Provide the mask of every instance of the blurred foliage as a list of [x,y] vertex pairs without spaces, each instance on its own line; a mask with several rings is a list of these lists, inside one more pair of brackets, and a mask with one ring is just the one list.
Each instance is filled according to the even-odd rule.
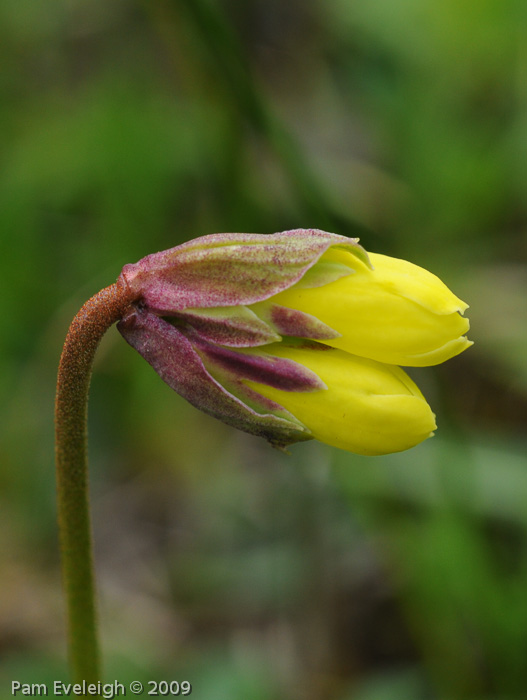
[[366,248],[405,257],[438,273],[471,307],[473,349],[442,367],[414,373],[438,415],[439,435],[410,452],[383,458],[360,458],[310,443],[293,447],[289,457],[200,415],[172,393],[113,331],[103,341],[95,368],[90,414],[93,511],[107,679],[191,680],[196,697],[212,700],[521,700],[527,686],[527,475],[525,426],[527,411],[527,5],[516,0],[444,1],[242,0],[71,0],[67,3],[0,1],[0,242],[0,283],[4,299],[0,353],[0,393],[5,416],[0,425],[0,553],[0,681],[45,682],[67,677],[55,523],[52,408],[56,367],[67,325],[85,299],[114,280],[125,263],[199,235],[220,231],[272,232],[297,227],[318,227],[361,238]]

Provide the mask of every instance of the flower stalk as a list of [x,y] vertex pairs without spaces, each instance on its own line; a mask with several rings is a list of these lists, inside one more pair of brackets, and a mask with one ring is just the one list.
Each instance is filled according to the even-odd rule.
[[121,316],[135,297],[122,278],[114,284],[100,291],[85,303],[72,322],[65,341],[59,366],[55,408],[56,446],[56,466],[59,532],[61,548],[62,568],[67,610],[70,665],[74,682],[84,681],[94,683],[100,680],[100,665],[93,562],[93,553],[89,506],[87,456],[87,410],[90,381],[95,352],[103,335]]

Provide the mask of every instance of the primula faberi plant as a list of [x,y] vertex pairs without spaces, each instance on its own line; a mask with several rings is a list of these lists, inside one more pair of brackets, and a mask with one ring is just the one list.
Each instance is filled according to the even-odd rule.
[[296,442],[314,439],[362,455],[377,455],[409,449],[432,435],[436,427],[434,414],[421,392],[400,366],[436,365],[462,352],[471,344],[465,336],[470,324],[462,315],[467,307],[434,274],[408,262],[378,254],[367,254],[357,240],[313,229],[300,229],[269,235],[247,234],[218,234],[205,236],[125,266],[117,282],[90,299],[74,319],[64,347],[57,389],[57,462],[64,575],[69,604],[70,652],[75,678],[88,681],[98,679],[87,491],[85,429],[87,395],[93,356],[101,336],[115,321],[126,341],[140,353],[168,385],[196,407],[234,427],[264,438],[279,449]]

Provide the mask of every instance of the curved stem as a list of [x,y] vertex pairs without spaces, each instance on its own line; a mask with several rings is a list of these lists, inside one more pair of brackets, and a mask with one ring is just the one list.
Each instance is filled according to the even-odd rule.
[[102,290],[85,303],[72,322],[65,341],[59,366],[55,406],[57,490],[58,498],[58,519],[62,558],[62,567],[67,606],[70,663],[74,682],[96,682],[100,679],[99,648],[98,644],[92,545],[88,491],[87,444],[87,407],[90,381],[95,352],[105,331],[119,319],[134,298],[121,277],[116,283]]

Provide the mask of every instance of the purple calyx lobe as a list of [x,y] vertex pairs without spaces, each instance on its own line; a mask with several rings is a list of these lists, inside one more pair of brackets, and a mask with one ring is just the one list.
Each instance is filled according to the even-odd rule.
[[317,340],[327,340],[336,338],[342,335],[315,317],[304,312],[273,304],[270,308],[270,317],[273,327],[282,335]]
[[[247,388],[247,398],[251,406],[228,391],[211,375],[193,344],[183,331],[152,313],[141,305],[132,305],[118,325],[118,329],[129,344],[141,354],[167,384],[184,398],[199,409],[239,429],[265,438],[274,445],[282,447],[297,441],[311,439],[311,432],[283,408]],[[243,391],[243,383],[236,381],[236,385]],[[247,372],[256,371],[252,364]],[[203,339],[199,345],[207,346]]]
[[252,308],[242,307],[219,307],[211,309],[189,309],[171,317],[165,317],[169,322],[173,319],[175,324],[182,321],[186,322],[196,330],[200,337],[216,345],[240,348],[257,347],[280,341],[285,336],[318,340],[327,340],[341,337],[339,333],[312,315],[301,311],[274,304],[268,301],[256,305]]
[[262,351],[257,354],[241,351],[237,351],[203,342],[199,337],[195,336],[192,342],[198,351],[213,365],[230,375],[232,380],[238,381],[243,379],[265,384],[284,391],[299,392],[324,390],[328,388],[316,374],[297,362],[284,358],[275,357]]
[[297,283],[331,246],[346,247],[369,265],[367,255],[356,240],[314,229],[298,229],[269,235],[253,234],[215,234],[199,238],[166,251],[147,256],[135,264],[124,266],[122,274],[130,288],[143,298],[147,306],[157,314],[167,315],[188,309],[248,305],[267,299]]
[[[280,336],[268,323],[257,316],[252,310],[242,306],[236,307],[220,307],[207,309],[191,309],[180,312],[172,318],[185,321],[195,329],[201,337],[212,343],[233,347],[255,347],[279,341]],[[166,316],[167,320],[170,321],[172,317]]]

